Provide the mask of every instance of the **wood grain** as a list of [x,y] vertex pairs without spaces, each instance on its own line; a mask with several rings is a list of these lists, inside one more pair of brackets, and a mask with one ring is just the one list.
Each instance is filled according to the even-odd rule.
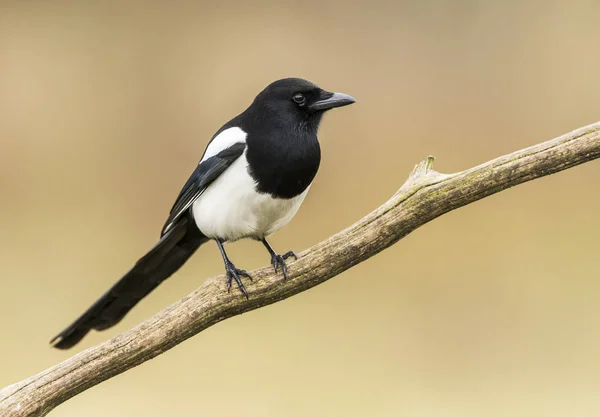
[[600,121],[545,142],[500,157],[462,172],[451,174],[440,174],[433,170],[433,156],[417,165],[405,183],[388,201],[351,226],[300,254],[298,260],[289,264],[290,279],[285,281],[268,266],[251,273],[256,279],[247,286],[250,296],[248,301],[237,292],[226,293],[224,276],[210,278],[198,289],[141,324],[104,343],[88,349],[30,378],[0,390],[0,417],[44,416],[61,403],[95,385],[136,366],[160,354],[222,320],[287,298],[322,283],[387,248],[420,226],[450,211],[521,183],[561,171],[600,157]]

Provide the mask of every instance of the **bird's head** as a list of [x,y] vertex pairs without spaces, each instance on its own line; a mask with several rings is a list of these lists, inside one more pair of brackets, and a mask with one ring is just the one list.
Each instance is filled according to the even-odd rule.
[[275,114],[279,119],[288,123],[301,124],[307,124],[317,128],[324,112],[333,108],[349,105],[355,102],[354,98],[346,94],[329,92],[306,80],[298,78],[285,78],[272,83],[257,95],[251,107],[256,107],[262,109],[268,109],[270,114]]

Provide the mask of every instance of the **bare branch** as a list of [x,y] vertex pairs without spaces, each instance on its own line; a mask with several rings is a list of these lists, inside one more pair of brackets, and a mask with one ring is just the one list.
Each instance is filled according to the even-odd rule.
[[450,211],[515,185],[557,172],[600,157],[600,121],[549,141],[503,156],[470,169],[454,174],[441,174],[433,171],[433,157],[428,158],[416,166],[406,182],[391,199],[356,223],[339,233],[301,253],[298,260],[289,265],[291,279],[284,281],[267,266],[252,273],[257,279],[247,287],[251,295],[249,301],[235,292],[228,294],[224,289],[225,281],[223,276],[211,278],[195,291],[136,327],[104,343],[86,350],[59,364],[23,381],[0,390],[0,415],[6,417],[29,416],[44,416],[59,404],[89,388],[163,353],[183,341],[222,320],[284,299],[322,283],[383,250],[425,223]]

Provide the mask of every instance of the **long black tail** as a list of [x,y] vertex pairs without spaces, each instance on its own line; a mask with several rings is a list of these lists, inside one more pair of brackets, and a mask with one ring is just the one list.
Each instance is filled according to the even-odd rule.
[[201,244],[209,240],[196,229],[188,219],[184,218],[171,228],[150,251],[135,264],[133,268],[88,309],[85,313],[53,339],[50,343],[58,349],[67,349],[78,343],[91,329],[104,330],[118,323],[139,301],[180,268],[191,256]]

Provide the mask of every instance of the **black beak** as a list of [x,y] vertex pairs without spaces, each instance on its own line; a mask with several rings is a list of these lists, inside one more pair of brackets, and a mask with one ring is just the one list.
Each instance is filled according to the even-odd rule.
[[349,95],[341,93],[334,93],[323,91],[320,96],[319,100],[309,105],[308,109],[312,111],[323,111],[338,107],[349,105],[356,102],[354,98]]

